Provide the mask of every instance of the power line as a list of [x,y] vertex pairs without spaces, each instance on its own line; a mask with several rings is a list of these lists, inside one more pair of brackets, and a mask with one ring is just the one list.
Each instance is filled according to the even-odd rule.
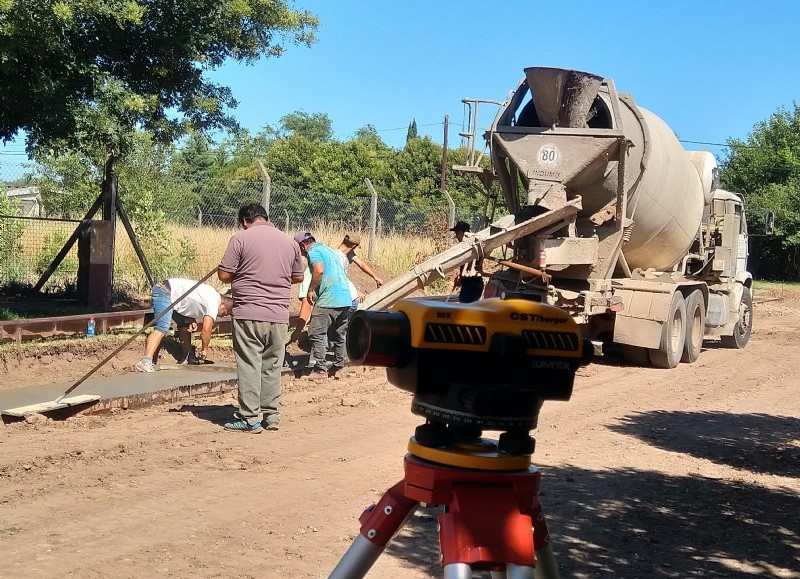
[[729,148],[732,145],[726,144],[709,142],[699,141],[685,140],[679,139],[679,142],[690,144],[706,145],[711,146],[716,146]]

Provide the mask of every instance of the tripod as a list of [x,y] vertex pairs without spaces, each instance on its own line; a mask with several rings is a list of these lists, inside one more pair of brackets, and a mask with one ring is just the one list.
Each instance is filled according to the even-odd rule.
[[469,579],[473,570],[489,570],[493,579],[559,579],[544,516],[539,499],[540,473],[530,462],[530,455],[500,453],[494,441],[483,439],[454,444],[443,448],[424,446],[412,436],[404,462],[404,478],[388,490],[377,504],[367,509],[360,518],[360,533],[332,572],[328,579],[358,579],[364,577],[391,540],[409,519],[420,504],[445,506],[445,512],[439,516],[439,539],[444,579]]

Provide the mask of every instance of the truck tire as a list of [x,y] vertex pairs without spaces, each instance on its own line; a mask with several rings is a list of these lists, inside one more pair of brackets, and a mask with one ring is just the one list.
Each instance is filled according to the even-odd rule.
[[649,350],[650,361],[655,368],[670,369],[676,367],[680,362],[683,352],[686,333],[686,311],[684,298],[680,292],[676,291],[673,295],[667,318],[662,329],[661,344],[659,348]]
[[749,287],[744,287],[743,290],[739,307],[739,318],[734,328],[733,335],[729,336],[721,336],[722,345],[728,348],[741,349],[748,344],[752,329],[753,313],[752,295]]
[[685,341],[681,361],[687,363],[692,363],[696,361],[701,353],[705,331],[706,306],[702,291],[698,289],[690,294],[686,301],[686,330]]

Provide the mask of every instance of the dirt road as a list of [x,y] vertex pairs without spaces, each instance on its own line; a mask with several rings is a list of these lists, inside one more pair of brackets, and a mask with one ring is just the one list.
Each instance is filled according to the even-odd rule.
[[[357,532],[360,512],[400,478],[406,443],[419,419],[409,413],[410,395],[387,384],[381,370],[356,368],[343,380],[320,385],[298,380],[286,386],[283,429],[256,436],[224,432],[219,425],[234,411],[232,396],[196,400],[188,404],[42,423],[0,426],[0,577],[240,577],[283,578],[326,577]],[[562,577],[656,578],[711,577],[800,577],[800,336],[800,303],[783,300],[756,305],[756,330],[747,349],[737,352],[708,345],[697,363],[666,371],[597,363],[580,371],[571,402],[547,402],[540,417],[535,461],[543,471],[543,497]],[[421,509],[372,570],[369,577],[414,579],[439,576],[435,508]]]

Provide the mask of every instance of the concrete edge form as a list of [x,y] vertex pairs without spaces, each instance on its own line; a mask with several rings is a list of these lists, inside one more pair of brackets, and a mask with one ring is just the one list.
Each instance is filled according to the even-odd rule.
[[80,415],[87,415],[104,413],[116,410],[125,410],[143,408],[153,405],[169,403],[173,403],[190,398],[210,396],[233,391],[238,386],[236,377],[229,379],[217,380],[209,382],[175,387],[148,393],[133,394],[100,400],[96,403],[78,413]]

